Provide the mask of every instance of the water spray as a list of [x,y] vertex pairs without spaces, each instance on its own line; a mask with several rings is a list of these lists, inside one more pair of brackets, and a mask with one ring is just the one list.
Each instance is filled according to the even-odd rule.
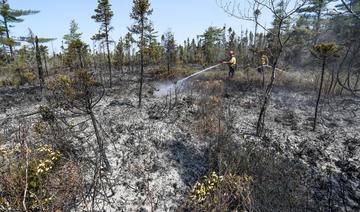
[[217,64],[213,66],[212,66],[197,72],[191,75],[177,81],[171,83],[167,83],[159,85],[158,87],[157,94],[158,96],[162,96],[166,95],[173,90],[180,89],[181,89],[185,81],[186,81],[189,79],[194,77],[207,71],[215,68],[221,65],[222,64]]
[[197,72],[191,75],[180,80],[177,81],[176,80],[174,84],[180,83],[181,84],[185,81],[189,79],[202,73],[215,68],[221,65],[222,64],[216,64],[216,65],[209,67],[203,70]]

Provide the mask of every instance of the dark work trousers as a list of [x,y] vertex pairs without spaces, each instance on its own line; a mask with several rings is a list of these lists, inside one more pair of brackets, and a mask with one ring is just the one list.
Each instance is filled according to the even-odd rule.
[[229,65],[229,77],[232,78],[233,77],[236,70],[236,65]]

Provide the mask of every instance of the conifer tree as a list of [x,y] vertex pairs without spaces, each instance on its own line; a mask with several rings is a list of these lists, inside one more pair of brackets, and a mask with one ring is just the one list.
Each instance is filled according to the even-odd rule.
[[169,31],[165,33],[162,40],[163,44],[163,48],[165,49],[165,55],[167,70],[169,74],[170,72],[170,66],[176,62],[176,45],[174,37],[174,34],[170,31]]
[[114,57],[114,64],[116,68],[122,71],[123,66],[124,62],[124,56],[125,58],[124,51],[124,43],[122,38],[120,38],[118,44],[116,46]]
[[81,35],[83,34],[78,32],[79,28],[78,24],[74,21],[76,20],[71,20],[70,25],[69,34],[64,35],[63,38],[65,40],[65,44],[69,45],[71,42],[72,41],[79,39],[81,39]]
[[109,73],[110,87],[111,89],[112,85],[112,69],[110,52],[109,45],[110,41],[109,40],[109,32],[114,28],[110,25],[113,15],[114,15],[111,9],[111,5],[108,0],[98,0],[98,6],[95,10],[96,14],[91,17],[93,19],[98,23],[101,23],[100,32],[93,37],[94,40],[100,40],[105,42],[107,54],[107,61]]
[[310,20],[314,34],[313,40],[313,44],[317,43],[319,36],[319,35],[321,28],[323,16],[325,16],[327,12],[327,5],[335,0],[310,0],[305,7],[300,10],[299,13],[302,13],[304,17],[308,17],[306,18]]
[[145,38],[145,43],[146,47],[145,48],[145,52],[147,56],[153,64],[156,64],[158,61],[160,57],[160,46],[158,42],[157,41],[157,33],[152,26],[151,26],[147,32]]
[[192,39],[189,49],[190,53],[189,54],[189,61],[192,63],[194,63],[198,62],[196,60],[196,54],[197,48],[196,44],[195,39]]
[[141,67],[140,74],[140,81],[139,96],[138,94],[139,100],[138,106],[140,109],[142,102],[142,90],[143,86],[144,64],[144,52],[146,45],[146,40],[145,38],[147,33],[151,28],[152,30],[152,24],[149,18],[153,11],[150,7],[150,3],[149,0],[133,0],[133,7],[130,16],[135,22],[129,29],[129,31],[135,34],[139,35],[138,45],[140,49],[140,63]]
[[215,27],[210,27],[203,33],[205,34],[198,36],[200,37],[200,41],[204,56],[205,56],[205,60],[207,63],[211,63],[215,62],[216,50],[216,46],[221,40],[223,32],[223,29]]
[[73,19],[70,24],[69,34],[64,35],[63,38],[65,40],[65,44],[67,44],[67,45],[66,49],[62,44],[62,48],[63,50],[65,55],[64,59],[64,63],[72,69],[74,65],[78,68],[85,68],[84,55],[87,53],[88,45],[84,43],[81,39],[81,37],[82,33],[78,32],[79,28],[77,23]]
[[125,35],[124,42],[124,48],[126,59],[126,63],[128,67],[129,71],[131,68],[131,52],[132,46],[135,41],[131,33],[129,32]]
[[45,68],[45,72],[47,76],[49,75],[48,68],[47,59],[48,51],[48,47],[44,45],[40,45],[39,48],[39,50],[41,54],[42,59],[44,63]]
[[39,13],[39,11],[33,10],[22,10],[14,9],[10,8],[10,6],[7,0],[2,0],[0,3],[0,14],[2,18],[0,21],[1,27],[2,25],[4,32],[5,30],[6,39],[1,40],[2,44],[8,46],[10,53],[11,56],[13,56],[13,47],[16,43],[14,39],[10,37],[10,27],[14,27],[10,24],[20,23],[24,21],[25,20],[20,17],[24,16]]

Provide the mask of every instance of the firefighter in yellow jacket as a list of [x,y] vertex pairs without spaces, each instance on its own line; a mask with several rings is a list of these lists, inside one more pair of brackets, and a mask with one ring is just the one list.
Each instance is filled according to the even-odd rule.
[[269,64],[269,60],[266,54],[264,53],[266,52],[260,52],[259,59],[259,64],[258,71],[259,73],[263,73],[264,71],[264,66],[268,65]]
[[229,77],[231,78],[233,77],[236,70],[237,64],[237,62],[234,51],[230,51],[229,53],[230,59],[229,61],[224,61],[223,64],[228,64],[229,66]]

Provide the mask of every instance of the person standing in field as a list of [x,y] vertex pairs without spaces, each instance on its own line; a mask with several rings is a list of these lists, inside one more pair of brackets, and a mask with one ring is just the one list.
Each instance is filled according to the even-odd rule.
[[269,63],[269,59],[266,54],[265,51],[260,51],[258,54],[259,63],[258,61],[259,68],[258,66],[257,71],[260,73],[264,73],[264,66],[267,66]]
[[259,68],[258,66],[257,70],[261,75],[262,73],[262,88],[265,89],[265,67],[268,66],[269,62],[269,58],[267,56],[265,51],[260,51],[258,54],[259,63],[258,61]]
[[224,61],[223,64],[228,64],[229,66],[229,77],[232,78],[233,78],[234,74],[236,70],[237,64],[237,62],[234,51],[230,51],[229,53],[230,59],[229,61]]

